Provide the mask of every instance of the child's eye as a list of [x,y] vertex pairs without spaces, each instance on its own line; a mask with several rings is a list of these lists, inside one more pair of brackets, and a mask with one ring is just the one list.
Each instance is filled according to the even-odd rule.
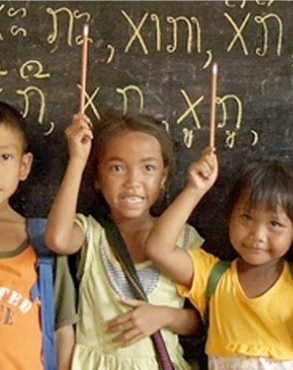
[[240,216],[241,219],[245,221],[248,221],[252,219],[252,217],[247,213],[242,213]]
[[124,168],[120,165],[112,165],[110,169],[111,169],[112,172],[121,172],[123,169]]
[[155,170],[155,166],[153,165],[146,165],[145,167],[147,171],[154,171]]
[[5,161],[6,161],[12,158],[12,155],[8,153],[3,153],[2,155],[1,153],[1,158]]
[[269,223],[274,227],[283,227],[283,225],[279,222],[274,220]]

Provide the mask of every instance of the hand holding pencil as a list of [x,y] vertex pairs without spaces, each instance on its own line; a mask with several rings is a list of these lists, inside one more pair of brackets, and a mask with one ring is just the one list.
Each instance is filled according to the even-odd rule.
[[196,161],[192,162],[189,166],[188,171],[188,186],[193,189],[197,191],[206,192],[212,187],[216,180],[218,176],[218,163],[217,156],[214,149],[208,146],[203,151],[200,158]]

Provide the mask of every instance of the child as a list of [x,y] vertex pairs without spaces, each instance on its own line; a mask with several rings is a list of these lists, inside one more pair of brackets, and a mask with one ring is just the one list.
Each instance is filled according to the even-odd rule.
[[[222,276],[210,300],[209,307],[209,325],[206,349],[209,359],[209,370],[288,370],[293,368],[293,283],[289,265],[286,256],[291,247],[293,239],[293,171],[288,165],[273,160],[252,163],[241,173],[231,193],[229,221],[229,235],[231,243],[238,256]],[[216,179],[218,168],[216,156],[211,148],[206,148],[198,162],[193,163],[189,169],[189,176],[187,185],[175,200],[159,219],[152,230],[146,243],[146,252],[159,268],[180,284],[179,289],[182,295],[189,298],[203,315],[207,305],[205,291],[211,271],[219,259],[203,250],[182,250],[176,246],[176,239],[183,225],[193,208],[210,188]]]
[[[40,325],[40,303],[38,299],[32,301],[30,294],[31,289],[37,281],[37,274],[35,266],[37,257],[36,252],[28,242],[28,237],[26,219],[12,208],[9,203],[11,197],[15,192],[20,181],[24,181],[29,174],[33,159],[32,153],[27,152],[27,141],[25,131],[25,123],[23,118],[13,107],[0,101],[0,327],[1,369],[10,370],[44,370],[42,354],[42,331]],[[56,337],[58,357],[58,370],[69,370],[74,338],[74,334],[72,324],[76,322],[76,317],[74,305],[74,289],[65,257],[61,257],[56,263],[56,285],[60,289],[56,292],[57,320]]]
[[[107,211],[120,230],[142,282],[150,303],[133,299],[124,299],[133,297],[122,269],[115,257],[105,236],[105,231],[99,222],[91,216],[75,215],[82,176],[90,153],[93,135],[89,118],[81,113],[74,116],[72,123],[66,130],[69,148],[69,163],[63,180],[49,215],[45,238],[50,248],[61,253],[74,253],[81,249],[81,260],[78,268],[80,281],[79,298],[79,322],[77,326],[77,342],[74,353],[72,369],[102,370],[159,369],[150,335],[162,329],[168,351],[177,369],[191,369],[182,356],[182,350],[178,341],[178,334],[192,334],[199,328],[199,315],[190,309],[182,309],[183,299],[178,296],[174,283],[157,271],[147,259],[144,250],[145,240],[154,223],[155,218],[151,215],[151,209],[158,199],[163,190],[170,171],[173,155],[171,139],[162,126],[153,119],[142,115],[126,116],[116,112],[100,122],[95,136],[96,142],[93,149],[95,180],[96,188],[100,190],[107,204]],[[192,244],[197,248],[202,240],[193,228],[186,226],[179,237],[178,244],[183,247]],[[100,206],[97,214],[102,212]]]

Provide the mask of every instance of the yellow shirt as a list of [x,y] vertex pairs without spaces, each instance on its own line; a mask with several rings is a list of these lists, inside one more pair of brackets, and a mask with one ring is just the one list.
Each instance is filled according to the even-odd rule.
[[[293,360],[293,283],[288,262],[286,262],[282,273],[278,280],[267,292],[257,298],[248,298],[245,294],[238,279],[235,260],[219,281],[217,287],[210,300],[210,317],[208,337],[206,351],[208,355],[223,356],[234,356],[243,355],[259,357],[267,357],[282,360]],[[191,250],[190,254],[193,260],[195,275],[190,291],[183,287],[179,287],[180,294],[189,298],[202,314],[206,306],[205,291],[208,278],[213,267],[219,259],[203,250]]]

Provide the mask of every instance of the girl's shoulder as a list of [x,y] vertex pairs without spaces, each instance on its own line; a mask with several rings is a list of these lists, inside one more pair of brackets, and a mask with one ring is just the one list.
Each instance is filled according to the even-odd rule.
[[181,232],[177,241],[178,246],[185,249],[192,249],[201,247],[204,241],[204,240],[197,231],[194,227],[189,224],[186,223],[183,228]]
[[77,213],[75,217],[75,223],[79,225],[79,227],[83,230],[85,234],[95,232],[101,232],[102,228],[101,224],[92,216],[90,215],[86,215],[79,213]]
[[102,240],[107,240],[103,237],[104,233],[104,230],[100,223],[91,215],[85,215],[78,212],[75,217],[75,223],[81,228],[85,235],[85,239],[79,254],[78,258],[77,267],[77,276],[80,280],[84,272],[88,268],[88,264],[92,262],[90,261],[97,260],[95,256],[99,255],[100,247]]

